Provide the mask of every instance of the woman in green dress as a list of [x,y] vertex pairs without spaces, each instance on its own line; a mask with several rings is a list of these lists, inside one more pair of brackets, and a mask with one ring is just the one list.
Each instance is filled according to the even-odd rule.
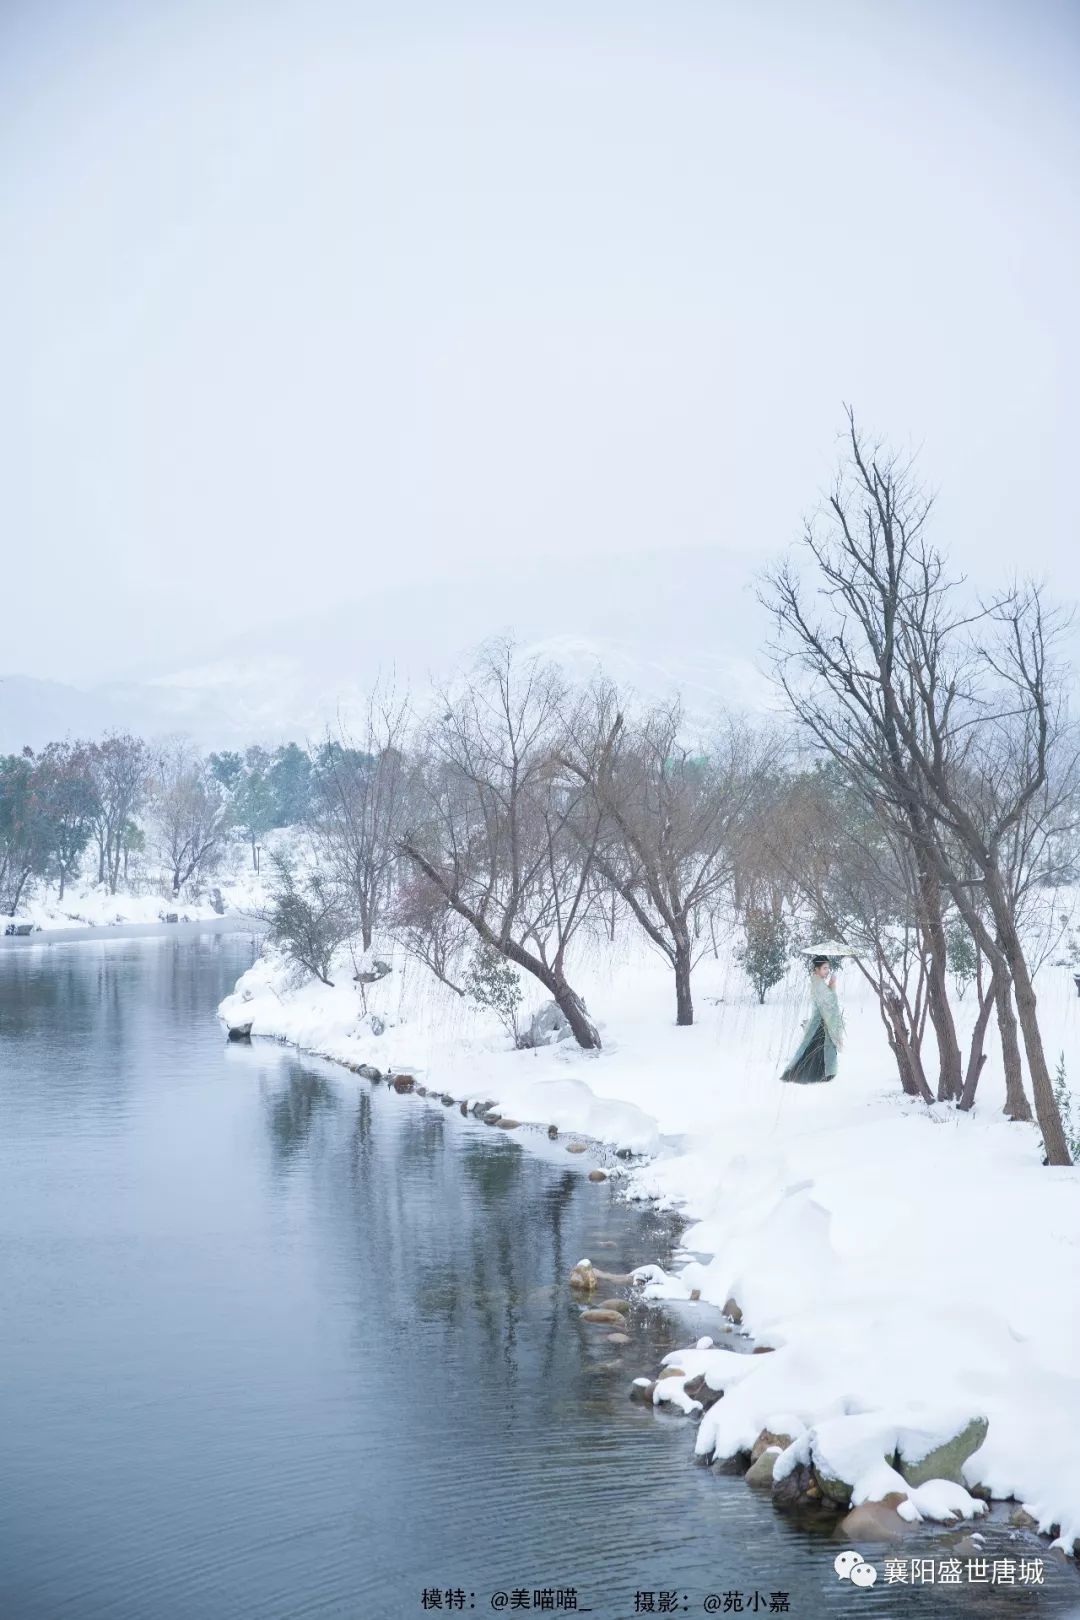
[[811,988],[812,1011],[805,1027],[802,1040],[793,1058],[781,1075],[781,1080],[806,1083],[830,1080],[837,1074],[839,1052],[843,1045],[844,1025],[836,991],[836,975],[832,960],[826,956],[814,956],[811,960]]

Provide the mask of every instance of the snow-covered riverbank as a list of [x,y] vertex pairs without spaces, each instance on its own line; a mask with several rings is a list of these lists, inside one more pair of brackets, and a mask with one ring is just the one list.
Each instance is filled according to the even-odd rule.
[[[170,917],[179,922],[211,921],[222,916],[255,916],[266,906],[266,892],[259,878],[244,870],[219,877],[200,897],[173,898],[164,887],[137,892],[121,890],[112,895],[105,884],[81,883],[69,886],[62,900],[54,885],[43,885],[20,905],[15,915],[0,920],[0,934],[9,927],[20,934],[60,933],[78,929],[97,929],[165,923]],[[215,889],[219,898],[216,905],[213,898]]]
[[[668,1383],[667,1396],[709,1365],[726,1392],[698,1429],[698,1447],[720,1457],[748,1449],[766,1427],[811,1450],[816,1439],[852,1468],[853,1501],[894,1489],[897,1475],[883,1473],[889,1437],[902,1432],[944,1436],[969,1417],[988,1419],[987,1438],[965,1465],[964,1482],[1019,1501],[1069,1549],[1080,1534],[1080,1283],[1080,1169],[1044,1169],[1038,1131],[1001,1118],[1000,1064],[993,1048],[974,1115],[908,1101],[900,1093],[875,1005],[854,974],[843,990],[849,1036],[837,1081],[822,1087],[780,1085],[776,1075],[797,1042],[807,989],[799,969],[759,1008],[734,964],[706,961],[696,975],[697,1024],[675,1028],[671,975],[653,958],[611,954],[581,976],[581,987],[603,1033],[604,1051],[587,1055],[570,1043],[517,1052],[490,1013],[467,1005],[411,962],[393,958],[394,972],[362,991],[344,959],[333,986],[296,983],[272,956],[255,963],[220,1009],[225,1019],[351,1065],[412,1073],[429,1088],[465,1101],[492,1100],[500,1113],[650,1155],[618,1172],[626,1193],[678,1205],[694,1222],[686,1234],[687,1262],[677,1275],[654,1274],[645,1292],[723,1305],[733,1295],[748,1327],[774,1354],[735,1358],[717,1349]],[[1051,1062],[1062,1050],[1074,1084],[1080,1073],[1080,1008],[1070,971],[1047,967],[1038,981]],[[911,1491],[912,1513],[954,1512],[966,1499]],[[588,1170],[588,1154],[566,1161]]]

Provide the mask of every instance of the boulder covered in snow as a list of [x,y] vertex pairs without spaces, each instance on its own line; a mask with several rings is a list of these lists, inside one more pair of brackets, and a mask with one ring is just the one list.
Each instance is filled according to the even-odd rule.
[[811,1509],[834,1512],[838,1511],[839,1505],[834,1500],[823,1496],[814,1470],[808,1463],[797,1462],[785,1471],[776,1467],[782,1453],[775,1458],[772,1485],[772,1498],[775,1506],[783,1511],[804,1512]]
[[[874,1411],[827,1418],[802,1434],[778,1459],[774,1475],[774,1495],[781,1484],[784,1496],[819,1498],[839,1510],[868,1502],[887,1502],[898,1492],[900,1518],[947,1520],[975,1516],[986,1505],[971,1498],[959,1478],[964,1463],[982,1443],[989,1425],[981,1416],[964,1421],[962,1413],[905,1413],[899,1423],[894,1412]],[[795,1483],[785,1484],[790,1474]]]
[[706,1412],[721,1397],[723,1391],[710,1385],[705,1374],[701,1373],[689,1379],[685,1386],[685,1392],[692,1400],[696,1400]]
[[779,1453],[787,1449],[793,1442],[793,1437],[785,1433],[776,1432],[767,1428],[760,1432],[751,1449],[751,1458],[754,1462],[767,1450],[775,1450]]
[[900,1431],[897,1458],[897,1469],[910,1486],[920,1486],[931,1480],[946,1480],[963,1485],[962,1466],[983,1443],[988,1431],[987,1418],[981,1416],[973,1418],[952,1436],[927,1447],[927,1440],[934,1438],[917,1429],[905,1429]]
[[851,1501],[853,1490],[853,1484],[843,1478],[841,1474],[819,1461],[815,1461],[813,1472],[815,1481],[822,1496],[840,1507],[847,1507]]
[[539,1047],[556,1043],[572,1037],[572,1031],[568,1020],[555,1001],[553,1000],[544,1004],[532,1017],[522,1044],[527,1047]]
[[593,1292],[598,1288],[598,1275],[590,1260],[586,1258],[579,1261],[572,1269],[569,1280],[571,1288],[578,1291]]

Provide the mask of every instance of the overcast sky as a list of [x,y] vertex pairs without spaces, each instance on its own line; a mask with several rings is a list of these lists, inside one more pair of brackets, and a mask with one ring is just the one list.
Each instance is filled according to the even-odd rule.
[[1080,7],[1071,3],[711,0],[507,0],[487,6],[460,0],[131,0],[4,0],[0,10],[0,494],[4,555],[0,668],[88,681],[146,661],[166,666],[227,635],[238,617],[255,624],[446,571],[476,573],[538,551],[560,559],[700,544],[765,559],[785,546],[829,473],[844,400],[898,442],[920,444],[925,475],[941,492],[937,537],[978,574],[1032,568],[1076,589]]

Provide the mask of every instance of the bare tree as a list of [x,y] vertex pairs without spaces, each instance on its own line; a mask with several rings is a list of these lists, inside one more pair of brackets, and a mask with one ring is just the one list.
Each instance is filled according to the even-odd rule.
[[583,838],[595,840],[594,860],[598,871],[619,896],[655,948],[670,962],[675,978],[677,1024],[693,1024],[692,970],[707,944],[708,920],[731,883],[739,841],[747,835],[753,806],[774,752],[774,743],[732,720],[710,748],[692,747],[687,740],[685,716],[678,698],[628,722],[613,686],[600,683],[572,711],[563,763],[589,793],[582,818]]
[[405,751],[411,720],[408,699],[399,699],[392,690],[374,692],[368,702],[364,728],[359,738],[342,733],[337,739],[328,736],[316,759],[314,808],[311,820],[314,841],[325,868],[358,918],[363,949],[368,951],[392,898],[395,875],[402,858],[398,843],[406,824],[412,767]]
[[475,936],[468,922],[451,906],[442,889],[416,870],[397,889],[393,902],[392,921],[395,935],[407,952],[426,967],[442,983],[463,998],[466,990],[458,980],[467,941]]
[[567,950],[588,918],[595,892],[591,881],[598,817],[593,838],[582,838],[579,820],[585,789],[568,774],[561,763],[562,715],[567,693],[556,669],[534,661],[519,663],[510,643],[489,645],[459,694],[442,693],[439,713],[428,728],[412,818],[399,843],[403,854],[482,941],[541,982],[563,1012],[578,1043],[585,1048],[598,1048],[601,1041],[581,999],[567,979]]
[[160,830],[163,851],[170,867],[172,894],[178,897],[184,884],[211,871],[220,857],[230,825],[230,804],[224,789],[210,766],[186,740],[177,740],[163,749],[155,762],[153,781],[154,807]]
[[[789,889],[813,915],[815,930],[850,943],[858,953],[851,965],[872,987],[904,1092],[930,1103],[936,1099],[925,1072],[923,1044],[929,1013],[929,944],[923,925],[920,879],[910,842],[830,761],[813,771],[796,774],[789,780],[785,814],[778,814],[762,828],[763,859],[784,874]],[[979,1017],[966,1072],[981,1072],[985,1018]],[[980,1014],[985,990],[979,980]]]
[[847,462],[820,523],[809,525],[803,540],[814,566],[816,589],[811,597],[793,567],[772,571],[765,592],[780,631],[775,667],[795,714],[909,842],[918,869],[922,926],[929,942],[929,1013],[939,1040],[939,1097],[962,1096],[958,1043],[945,989],[944,893],[952,900],[992,969],[999,1012],[1004,1004],[1002,984],[1013,984],[1039,1122],[1050,1162],[1070,1162],[1038,1027],[1035,993],[1018,925],[1015,895],[1001,868],[1005,843],[1050,780],[1050,759],[1066,744],[1067,732],[1051,669],[1048,628],[1038,591],[1011,592],[989,604],[967,604],[924,534],[930,507],[906,463],[863,441],[849,412]]
[[94,834],[98,850],[98,882],[107,884],[111,895],[116,893],[123,856],[123,838],[126,825],[135,820],[146,799],[150,776],[150,754],[145,742],[131,735],[113,733],[88,746],[89,768],[95,791]]
[[975,877],[962,882],[953,870],[949,878],[952,895],[1002,988],[999,1003],[1008,1016],[1009,985],[1014,993],[1036,1112],[1049,1163],[1068,1164],[1071,1160],[1040,1031],[1033,974],[1021,923],[1046,838],[1076,818],[1077,746],[1066,710],[1064,672],[1055,665],[1054,652],[1066,624],[1061,616],[1046,612],[1040,588],[1029,585],[994,601],[976,617],[971,650],[976,679],[969,695],[956,685],[943,712],[937,694],[946,660],[943,626],[916,622],[911,634],[912,694],[904,721],[914,765],[932,808],[933,851],[943,871],[950,845],[960,845]]

